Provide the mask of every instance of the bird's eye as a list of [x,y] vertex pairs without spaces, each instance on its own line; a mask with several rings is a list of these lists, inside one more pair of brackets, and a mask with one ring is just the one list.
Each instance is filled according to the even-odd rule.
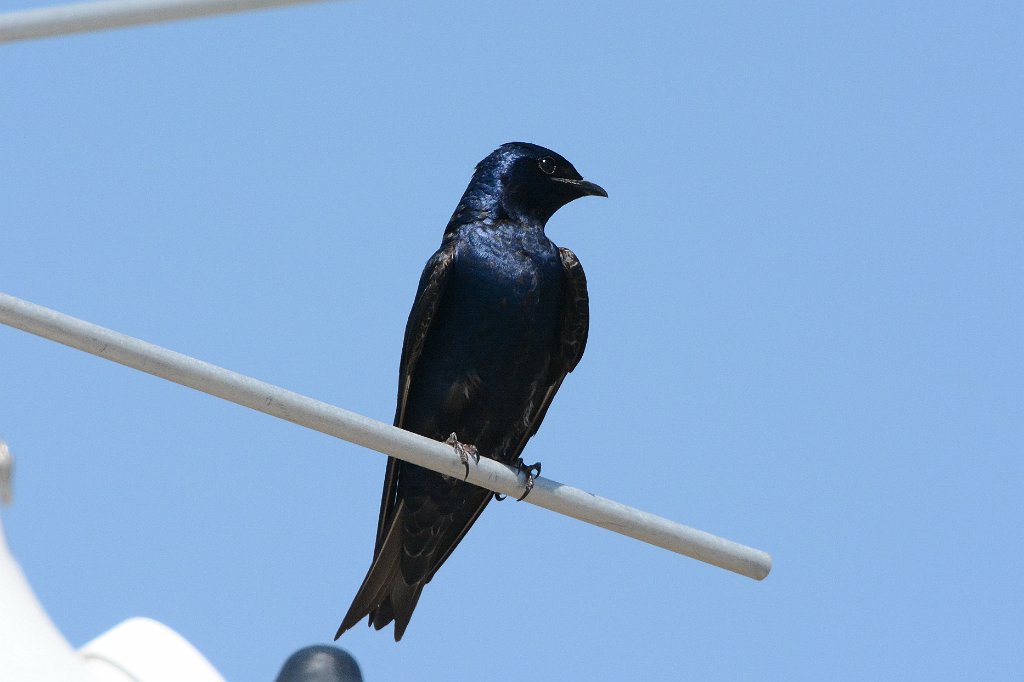
[[553,174],[556,168],[556,165],[553,159],[549,157],[543,157],[538,163],[539,167],[544,173],[549,175]]

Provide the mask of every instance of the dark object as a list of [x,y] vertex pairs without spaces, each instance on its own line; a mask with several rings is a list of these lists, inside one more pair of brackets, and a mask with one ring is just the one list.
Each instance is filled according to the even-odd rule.
[[354,658],[344,650],[328,645],[315,645],[301,649],[290,656],[285,663],[275,682],[364,682],[361,672]]
[[[515,142],[503,145],[480,162],[445,231],[441,247],[427,262],[407,324],[400,366],[396,426],[453,445],[469,471],[469,459],[480,454],[506,464],[522,464],[520,456],[527,441],[536,432],[558,387],[582,357],[588,334],[588,296],[583,269],[573,252],[553,244],[544,233],[545,224],[558,208],[583,195],[608,196],[602,188],[585,180],[565,158],[538,145]],[[490,491],[390,457],[387,464],[373,562],[335,638],[366,616],[377,630],[395,620],[394,640],[400,641],[423,589],[465,535],[492,497]]]

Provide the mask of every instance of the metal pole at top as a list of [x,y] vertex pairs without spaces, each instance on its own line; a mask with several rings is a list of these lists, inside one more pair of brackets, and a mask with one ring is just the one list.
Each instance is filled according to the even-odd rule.
[[325,0],[101,0],[94,2],[86,2],[10,12],[0,14],[0,43],[178,20],[297,4],[321,2]]
[[[0,292],[0,322],[124,365],[407,461],[449,476],[463,478],[466,469],[450,446],[259,380],[217,366],[90,323]],[[771,570],[771,557],[767,553],[545,478],[538,478],[526,501],[536,505],[758,580],[765,578]],[[525,481],[515,469],[483,457],[469,470],[468,483],[517,498],[525,491]]]

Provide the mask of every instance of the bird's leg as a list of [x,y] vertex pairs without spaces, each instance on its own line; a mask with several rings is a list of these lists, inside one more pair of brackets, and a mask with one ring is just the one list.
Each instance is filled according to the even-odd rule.
[[469,458],[472,457],[476,463],[479,463],[480,455],[477,448],[473,445],[461,443],[457,438],[457,434],[453,431],[444,443],[451,446],[459,456],[461,463],[465,466],[466,474],[464,480],[468,479],[469,467]]
[[522,502],[534,487],[534,479],[541,475],[541,462],[536,462],[527,467],[523,462],[521,457],[515,463],[517,469],[526,475],[526,488],[515,502]]
[[[525,473],[527,477],[526,484],[526,488],[523,494],[516,501],[523,501],[534,487],[535,478],[540,476],[542,466],[539,462],[529,466],[525,465],[521,457],[519,457],[514,464],[520,473]],[[496,501],[503,501],[507,496],[503,494],[495,492],[493,494]]]
[[517,501],[523,501],[532,490],[535,482],[535,478],[540,476],[541,470],[541,463],[539,462],[526,466],[520,457],[516,463],[519,471],[526,474],[526,481],[525,490]]

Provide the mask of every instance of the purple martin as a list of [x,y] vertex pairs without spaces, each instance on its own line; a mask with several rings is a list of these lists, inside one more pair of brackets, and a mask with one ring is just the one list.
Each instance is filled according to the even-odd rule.
[[[583,179],[571,163],[555,152],[531,143],[505,143],[480,162],[445,230],[440,247],[426,263],[407,324],[400,364],[395,426],[453,445],[468,469],[468,457],[481,455],[522,468],[521,452],[540,425],[559,386],[581,359],[588,336],[589,308],[585,274],[572,250],[557,247],[545,234],[546,223],[560,207],[582,196],[608,196],[603,188]],[[373,561],[335,638],[366,617],[377,630],[394,621],[394,640],[402,638],[423,589],[466,534],[493,496],[489,490],[390,457],[387,463]],[[529,467],[528,488],[540,465]]]

